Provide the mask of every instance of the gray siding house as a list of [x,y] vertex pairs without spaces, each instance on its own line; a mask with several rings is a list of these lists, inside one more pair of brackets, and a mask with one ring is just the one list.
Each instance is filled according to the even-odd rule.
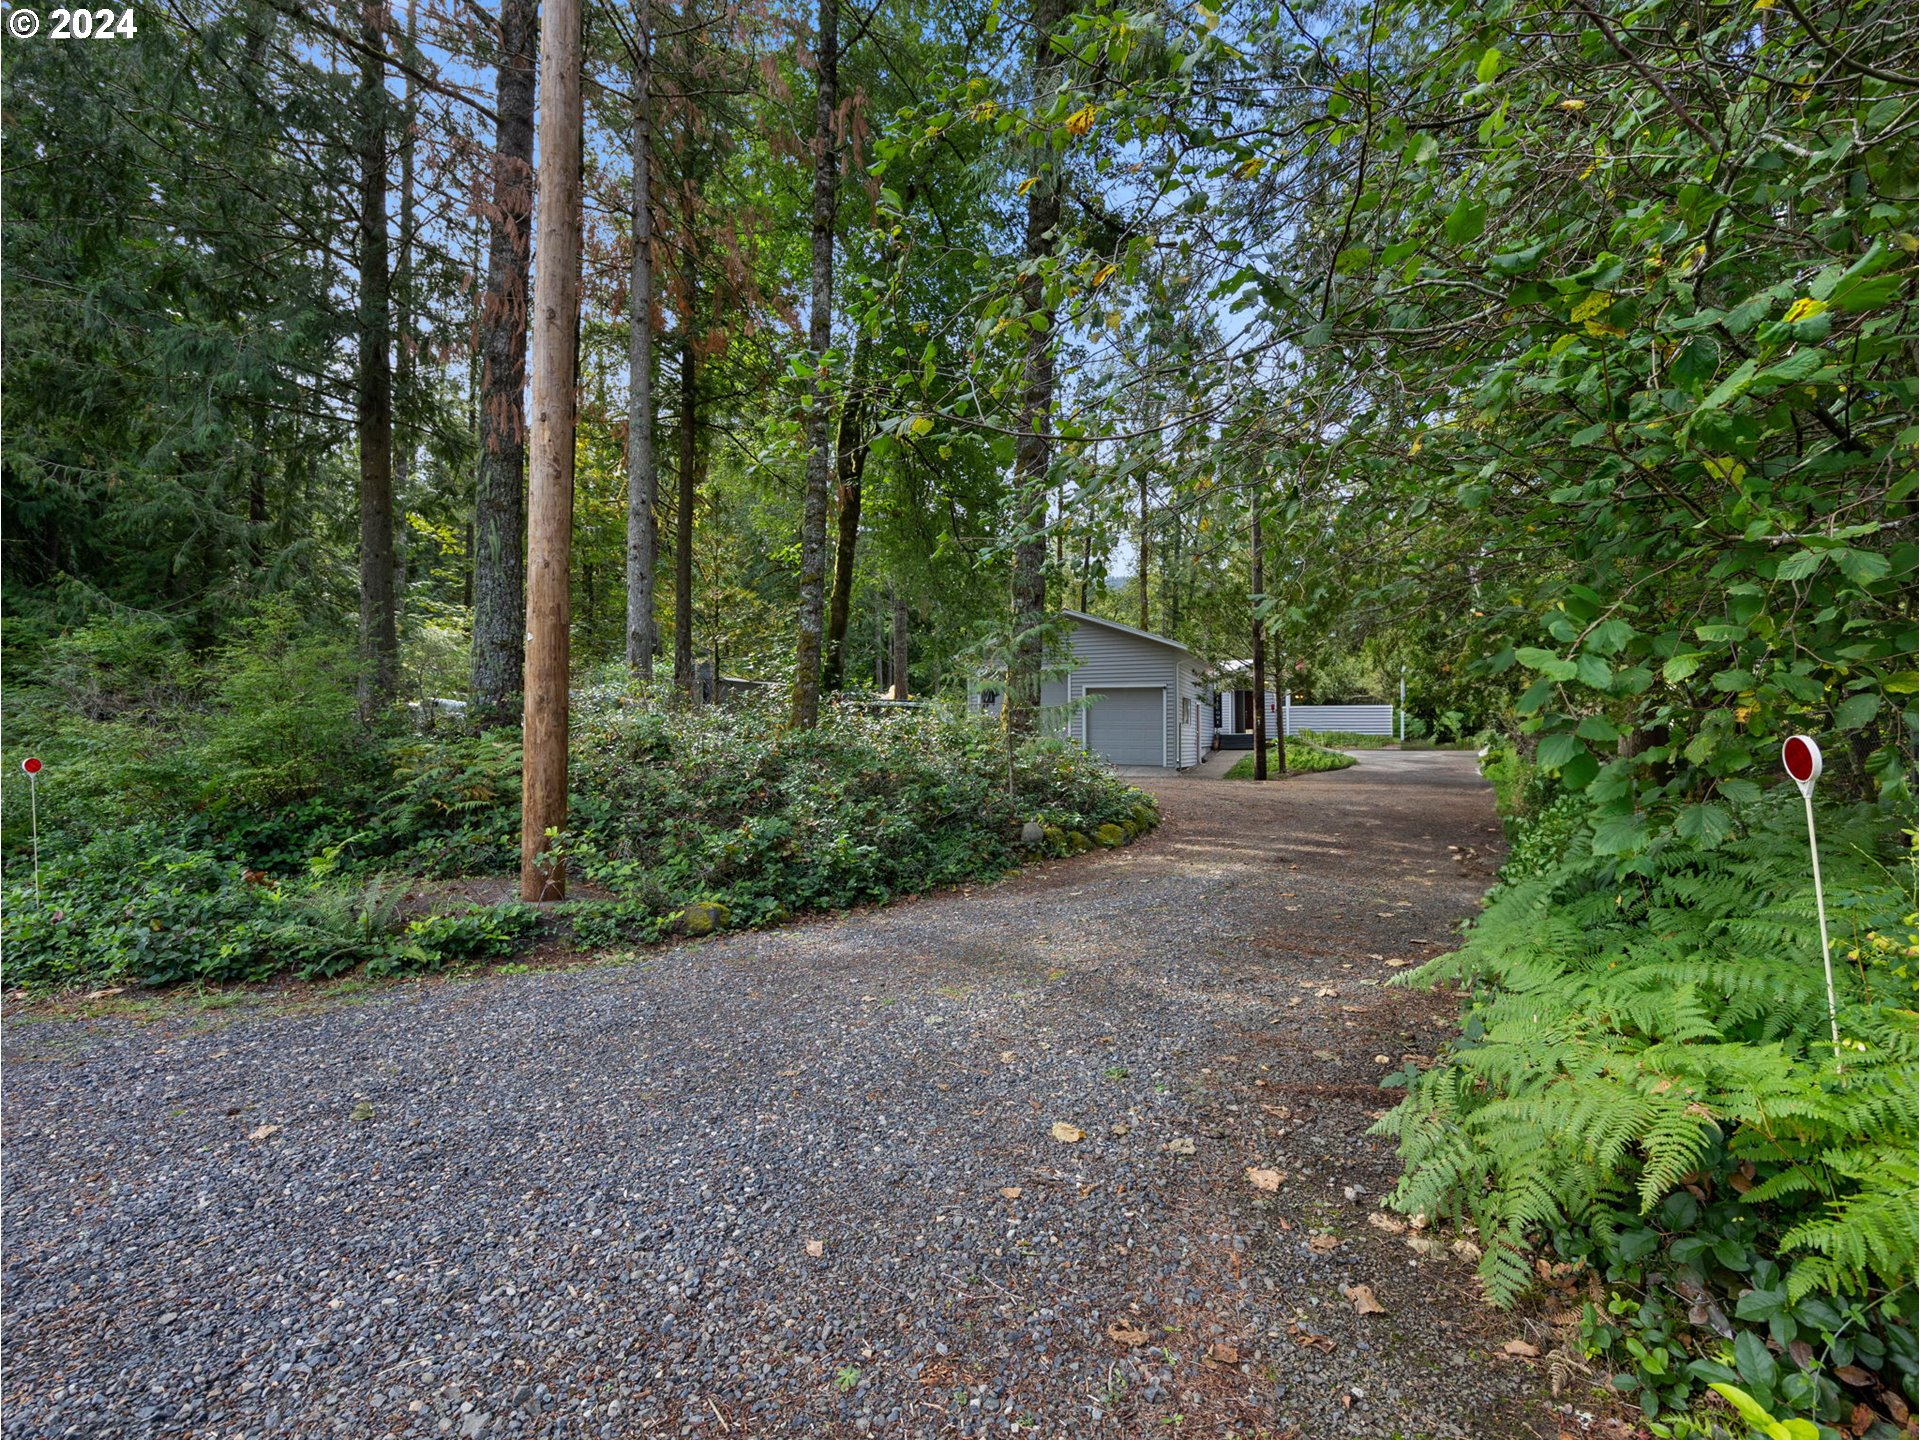
[[[1177,641],[1079,612],[1065,611],[1062,618],[1072,622],[1072,665],[1064,676],[1043,680],[1041,701],[1048,727],[1116,765],[1186,768],[1198,763],[1212,747],[1212,709],[1199,662]],[[975,685],[969,700],[973,709],[997,713],[1001,695],[990,683]]]

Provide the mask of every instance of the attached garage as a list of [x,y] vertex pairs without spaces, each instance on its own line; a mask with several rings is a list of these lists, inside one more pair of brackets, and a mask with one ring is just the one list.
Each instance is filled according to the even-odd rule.
[[[1061,618],[1071,624],[1071,656],[1062,656],[1044,677],[1040,696],[1043,726],[1115,765],[1183,770],[1198,763],[1212,747],[1212,727],[1200,665],[1185,647],[1174,640],[1079,612],[1065,611]],[[970,705],[976,710],[997,714],[1002,696],[1001,676],[980,676],[970,688]]]
[[1167,691],[1165,686],[1147,687],[1104,687],[1086,690],[1087,748],[1118,765],[1166,766]]

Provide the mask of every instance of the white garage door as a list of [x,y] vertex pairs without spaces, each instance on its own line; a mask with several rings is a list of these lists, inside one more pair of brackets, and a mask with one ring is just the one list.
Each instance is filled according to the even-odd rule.
[[1162,687],[1097,688],[1085,692],[1090,703],[1085,716],[1089,750],[1118,765],[1162,766],[1166,764],[1165,691]]

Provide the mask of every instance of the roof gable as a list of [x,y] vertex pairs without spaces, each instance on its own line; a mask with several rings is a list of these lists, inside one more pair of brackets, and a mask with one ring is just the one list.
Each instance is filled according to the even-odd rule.
[[1080,622],[1094,625],[1176,650],[1184,654],[1189,652],[1187,647],[1174,640],[1114,621],[1072,610],[1062,610],[1062,615]]

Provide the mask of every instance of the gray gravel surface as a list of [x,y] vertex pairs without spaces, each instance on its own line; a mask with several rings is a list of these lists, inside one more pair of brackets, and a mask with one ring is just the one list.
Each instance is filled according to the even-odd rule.
[[[1489,796],[1467,755],[1368,753],[1354,770],[1269,784],[1158,780],[1165,824],[1130,850],[1044,864],[998,885],[580,968],[409,986],[281,1014],[9,1023],[4,1031],[5,1437],[808,1435],[1516,1435],[1551,1430],[1538,1366],[1496,1358],[1520,1322],[1479,1309],[1461,1260],[1417,1254],[1366,1217],[1394,1174],[1389,1151],[1363,1131],[1395,1095],[1375,1082],[1440,1043],[1452,1002],[1382,987],[1398,961],[1438,952],[1485,887],[1499,843]],[[1342,1287],[1365,1283],[1386,1313],[1359,1315]],[[1248,1182],[1249,1165],[1286,1173],[1276,1193]]]

